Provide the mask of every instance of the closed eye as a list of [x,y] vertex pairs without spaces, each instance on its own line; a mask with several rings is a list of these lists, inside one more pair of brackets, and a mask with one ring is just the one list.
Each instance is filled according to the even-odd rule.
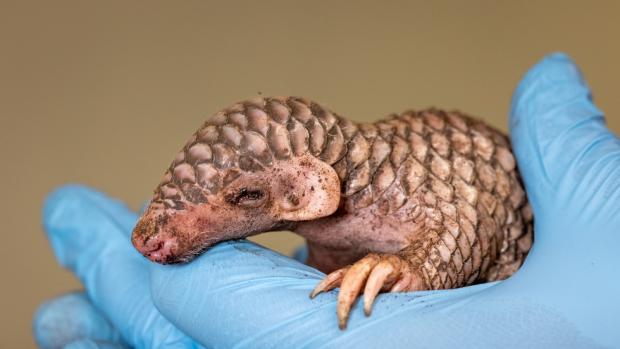
[[241,188],[238,192],[227,195],[226,200],[229,203],[235,205],[253,205],[260,202],[265,197],[265,193],[262,190],[258,189]]

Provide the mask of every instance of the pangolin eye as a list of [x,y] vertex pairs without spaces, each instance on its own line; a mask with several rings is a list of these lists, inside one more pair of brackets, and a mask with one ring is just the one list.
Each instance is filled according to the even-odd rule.
[[229,194],[226,199],[230,204],[236,205],[251,206],[255,206],[259,205],[263,200],[266,194],[261,189],[247,188],[242,188],[236,192]]

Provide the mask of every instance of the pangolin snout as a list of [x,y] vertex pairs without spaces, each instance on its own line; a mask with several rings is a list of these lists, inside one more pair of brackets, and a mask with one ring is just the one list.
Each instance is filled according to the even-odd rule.
[[174,263],[179,252],[179,245],[177,237],[167,233],[160,225],[161,218],[153,215],[146,215],[141,217],[133,231],[131,242],[138,251],[151,261],[159,263]]
[[145,238],[132,238],[132,242],[136,249],[151,261],[159,263],[170,263],[174,261],[175,252],[178,248],[178,244],[175,238],[168,238],[170,237],[162,238],[157,235]]

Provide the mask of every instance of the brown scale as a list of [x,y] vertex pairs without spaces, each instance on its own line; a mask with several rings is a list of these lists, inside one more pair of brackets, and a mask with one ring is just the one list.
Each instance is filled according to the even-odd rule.
[[[506,136],[482,122],[455,111],[447,112],[435,109],[405,112],[371,124],[352,122],[307,99],[294,97],[256,98],[236,104],[214,115],[194,134],[174,160],[157,189],[148,212],[171,212],[189,210],[191,205],[216,205],[218,195],[247,174],[265,173],[299,158],[299,167],[320,162],[332,168],[340,185],[339,202],[336,210],[307,221],[264,223],[271,228],[286,227],[307,238],[310,251],[308,263],[330,274],[313,291],[312,296],[339,286],[338,316],[341,329],[345,326],[351,306],[360,293],[364,293],[365,311],[369,313],[377,292],[456,288],[477,282],[504,279],[516,271],[522,263],[532,243],[532,216]],[[223,233],[221,237],[193,238],[192,254],[204,250],[208,245],[231,236]],[[146,223],[139,223],[133,239],[145,244],[158,230],[146,234]],[[186,254],[176,260],[170,255],[163,262],[186,261],[191,258]],[[251,232],[234,236],[245,236],[260,232],[260,228],[248,228]],[[291,194],[293,204],[297,204],[300,198]]]

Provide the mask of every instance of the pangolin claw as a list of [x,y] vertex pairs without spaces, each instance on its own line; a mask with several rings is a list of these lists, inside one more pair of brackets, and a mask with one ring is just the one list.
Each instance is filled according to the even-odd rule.
[[344,276],[348,268],[342,268],[331,273],[320,282],[310,294],[311,299],[315,298],[319,293],[325,292],[338,287]]
[[352,265],[346,273],[342,281],[338,296],[337,313],[339,328],[343,331],[346,327],[351,308],[360,293],[365,282],[372,269],[379,261],[379,256],[375,254],[370,254],[368,255]]
[[399,269],[398,267],[387,261],[383,260],[376,265],[368,277],[364,291],[364,311],[366,316],[370,315],[372,310],[372,306],[376,297],[380,291],[393,283],[393,280]]

